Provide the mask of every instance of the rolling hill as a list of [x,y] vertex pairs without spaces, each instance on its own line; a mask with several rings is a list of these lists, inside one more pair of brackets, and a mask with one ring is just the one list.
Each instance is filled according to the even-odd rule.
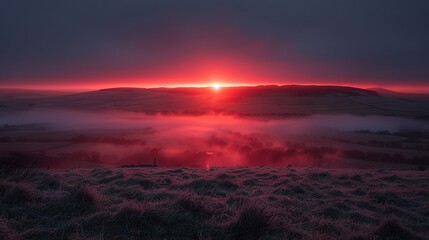
[[380,94],[376,91],[350,87],[334,86],[310,86],[288,85],[284,86],[227,87],[223,88],[217,91],[211,88],[115,88],[69,94],[3,101],[0,108],[4,110],[59,109],[88,110],[95,111],[116,110],[140,112],[151,114],[159,113],[170,114],[187,114],[194,115],[213,113],[233,114],[243,116],[302,116],[316,114],[342,114],[396,116],[423,118],[429,117],[429,102],[422,100],[408,99],[403,95],[399,96]]

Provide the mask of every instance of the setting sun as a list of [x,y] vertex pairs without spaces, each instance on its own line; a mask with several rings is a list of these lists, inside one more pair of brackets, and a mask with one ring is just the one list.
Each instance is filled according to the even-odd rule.
[[212,87],[215,91],[217,91],[221,88],[220,84],[216,83],[214,83],[213,82]]
[[399,239],[429,239],[429,46],[429,1],[381,0],[321,2],[317,0],[305,1],[218,0],[72,1],[49,0],[39,4],[34,1],[0,1],[0,36],[0,239],[80,239],[261,239]]

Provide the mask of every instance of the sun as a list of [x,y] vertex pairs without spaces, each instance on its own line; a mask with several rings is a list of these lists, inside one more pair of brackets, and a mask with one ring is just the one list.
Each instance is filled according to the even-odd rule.
[[213,83],[212,86],[213,90],[217,91],[220,90],[221,87],[220,84],[216,83]]

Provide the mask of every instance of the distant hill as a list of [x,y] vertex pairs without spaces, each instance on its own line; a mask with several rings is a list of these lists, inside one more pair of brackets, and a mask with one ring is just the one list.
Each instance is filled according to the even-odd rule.
[[29,99],[45,97],[56,96],[70,94],[74,93],[79,91],[70,91],[62,90],[64,91],[57,90],[59,91],[53,90],[34,90],[30,89],[8,88],[0,88],[0,96],[2,99],[6,98],[25,99]]
[[410,100],[427,101],[429,101],[429,94],[419,93],[407,93],[392,91],[387,89],[381,88],[369,88],[368,90],[374,91],[381,95],[386,96],[390,96],[402,98]]
[[240,87],[226,87],[216,91],[210,87],[202,88],[115,88],[61,95],[57,96],[41,97],[17,101],[3,102],[3,109],[68,109],[97,111],[118,110],[149,113],[150,114],[160,113],[169,114],[197,114],[218,113],[231,114],[243,116],[298,116],[316,114],[341,114],[397,116],[412,117],[429,117],[429,105],[424,101],[412,100],[379,91],[349,87],[337,86],[306,86],[296,85],[278,86],[270,85],[268,86]]

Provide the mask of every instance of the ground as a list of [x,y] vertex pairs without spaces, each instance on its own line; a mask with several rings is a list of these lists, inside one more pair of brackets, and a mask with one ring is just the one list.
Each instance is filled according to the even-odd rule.
[[369,170],[284,167],[285,168],[263,167],[197,168],[111,168],[53,170],[32,170],[3,172],[0,178],[0,239],[429,239],[429,173],[423,169],[409,170],[393,170],[373,169]]

